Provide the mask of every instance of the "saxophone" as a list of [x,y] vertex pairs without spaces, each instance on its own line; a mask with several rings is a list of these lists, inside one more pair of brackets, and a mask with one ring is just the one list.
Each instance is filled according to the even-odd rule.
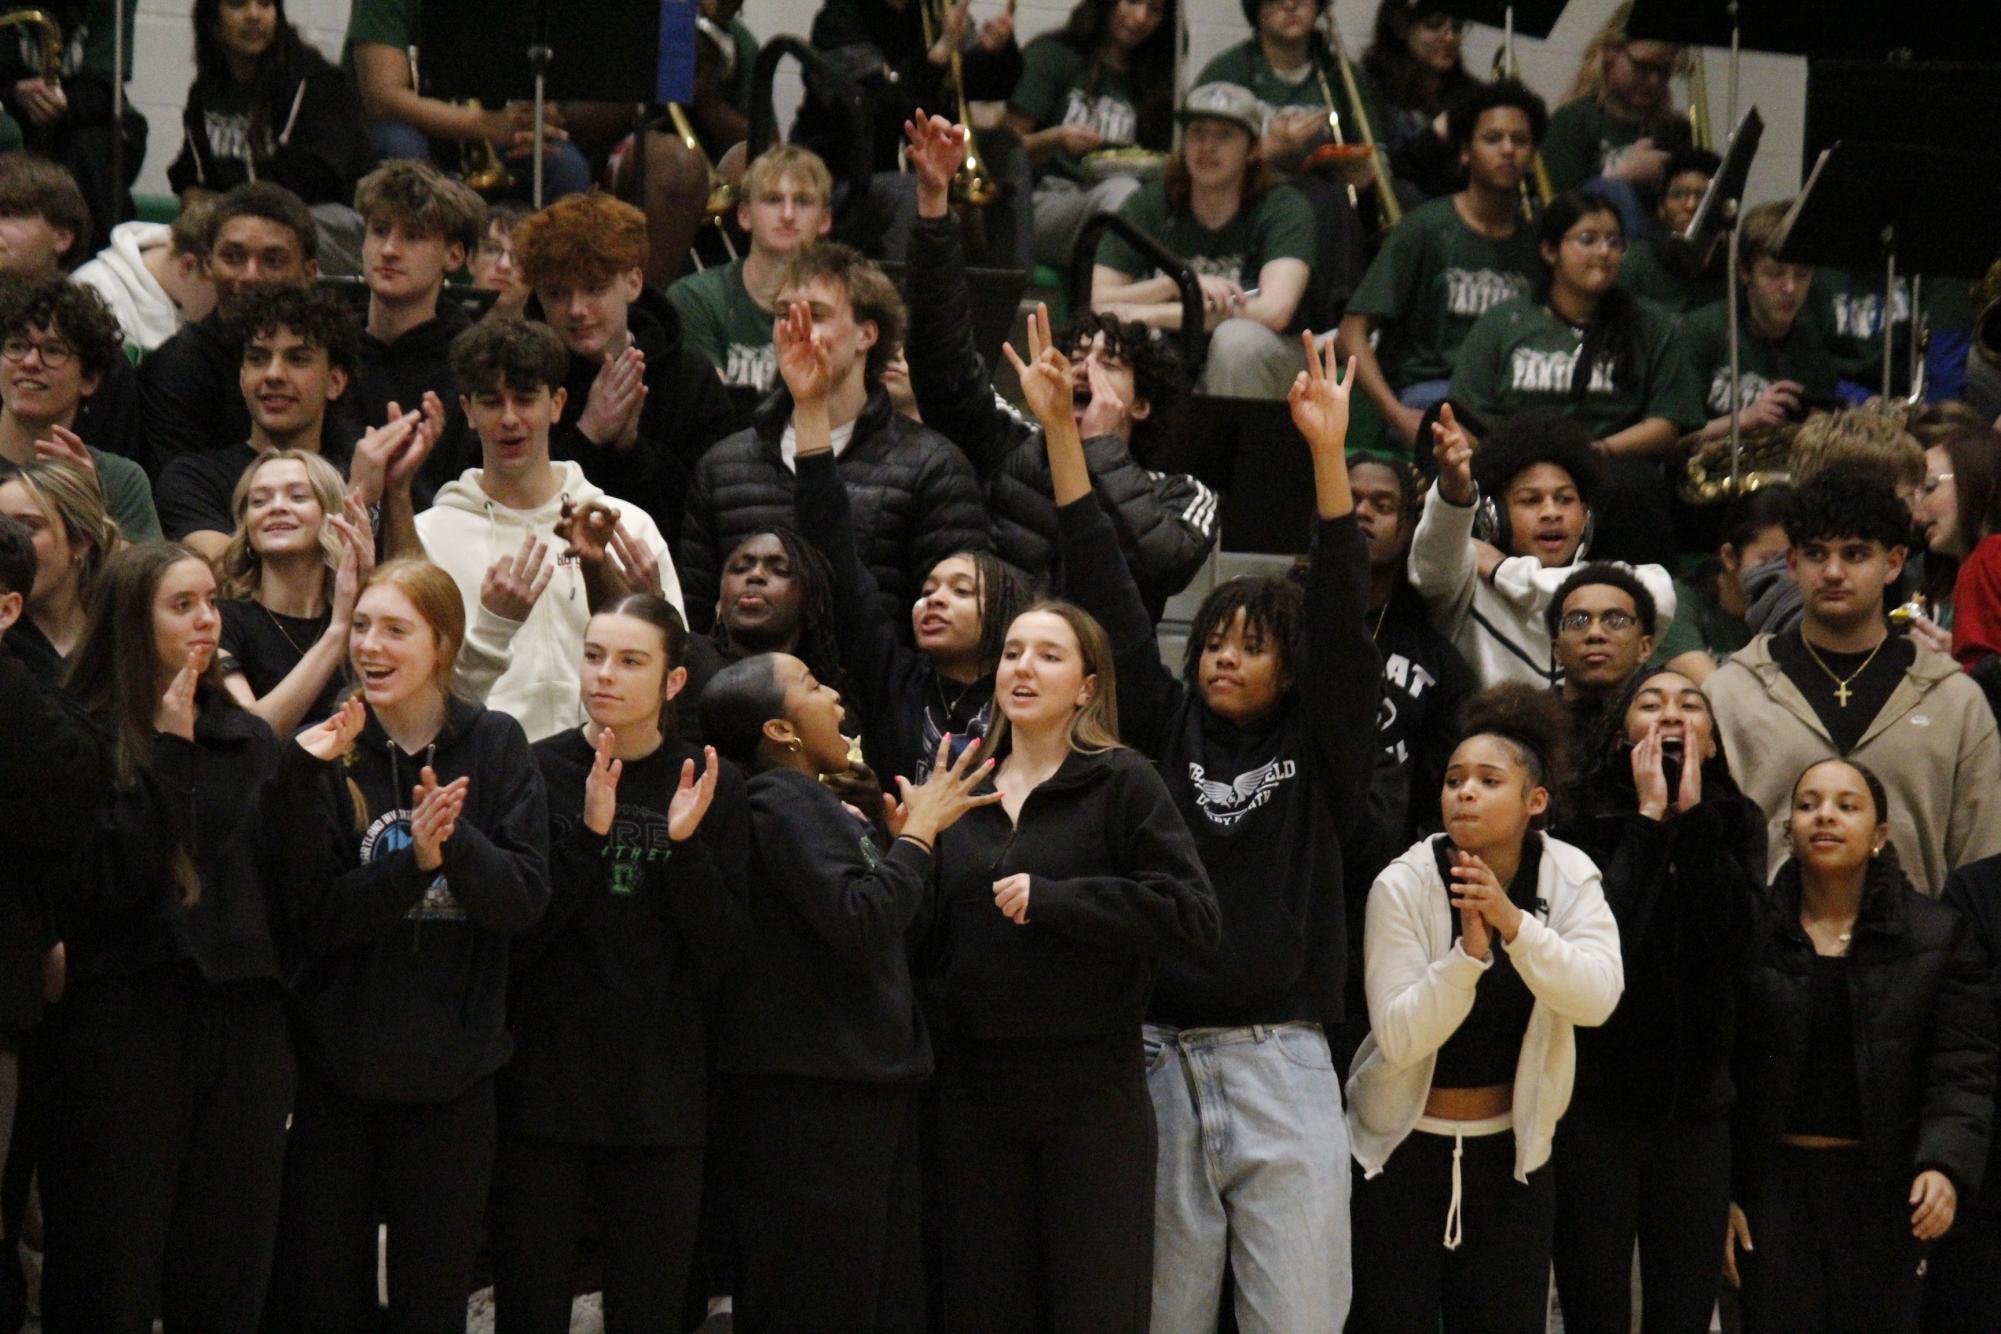
[[40,29],[40,37],[38,66],[41,79],[52,87],[59,86],[64,54],[64,41],[60,24],[52,15],[41,9],[27,8],[0,14],[0,27],[30,25]]

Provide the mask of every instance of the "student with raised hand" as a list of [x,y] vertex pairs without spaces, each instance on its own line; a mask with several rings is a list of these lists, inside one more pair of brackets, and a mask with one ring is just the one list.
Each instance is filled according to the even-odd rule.
[[501,1135],[494,1171],[493,1239],[499,1334],[566,1334],[570,1327],[574,1266],[588,1221],[597,1220],[604,1237],[603,1294],[608,1330],[655,1328],[679,1313],[694,1247],[709,1130],[710,1009],[714,993],[735,962],[747,924],[742,896],[748,849],[743,779],[735,768],[675,738],[671,716],[687,675],[681,661],[687,635],[677,613],[650,593],[610,601],[585,627],[580,687],[590,722],[537,744],[534,755],[549,794],[551,900],[541,920],[516,941],[508,1013],[515,1051],[499,1080]]
[[1028,599],[1028,586],[1020,574],[987,551],[960,551],[943,557],[928,570],[909,614],[914,648],[903,643],[894,620],[883,609],[877,582],[857,547],[850,494],[838,472],[828,422],[832,376],[829,343],[804,302],[795,302],[775,330],[780,370],[793,397],[799,427],[795,502],[801,526],[827,560],[832,578],[834,625],[843,667],[853,685],[868,765],[884,779],[923,779],[941,738],[973,739],[985,734],[994,716],[993,681],[1004,629]]
[[286,743],[232,701],[213,665],[219,625],[214,577],[203,559],[179,545],[153,543],[125,550],[108,562],[66,684],[95,721],[110,787],[69,817],[92,848],[57,902],[68,972],[55,1098],[42,1174],[48,1242],[43,1292],[44,1328],[69,1334],[148,1330],[157,1314],[171,1327],[255,1334],[270,1266],[295,1069],[284,985],[333,868],[319,825],[318,785],[360,732],[362,711],[354,705]]
[[849,770],[841,696],[790,654],[762,654],[731,665],[716,677],[702,699],[703,732],[724,758],[748,771],[752,858],[748,890],[750,925],[743,962],[729,979],[720,1058],[731,1124],[731,1195],[738,1216],[735,1314],[747,1330],[918,1329],[925,1327],[914,1088],[933,1072],[933,1051],[911,977],[907,942],[928,916],[940,834],[999,794],[975,792],[993,770],[977,745],[954,756],[942,740],[924,782],[899,781],[900,801],[885,797],[893,841],[885,848],[823,780]]
[[1891,838],[1886,789],[1868,768],[1832,756],[1808,766],[1791,785],[1786,858],[1768,890],[1758,955],[1739,1027],[1739,1099],[1733,1125],[1732,1202],[1724,1255],[1726,1280],[1742,1288],[1745,1331],[1833,1330],[1889,1334],[1916,1330],[1928,1245],[1951,1230],[1961,1203],[1981,1187],[1995,1102],[1996,1017],[1979,941],[1955,911],[1920,894],[1904,875]]
[[104,565],[125,542],[116,523],[106,513],[101,492],[93,475],[73,463],[40,461],[0,479],[0,514],[24,525],[31,534],[38,559],[34,583],[27,595],[25,613],[9,637],[15,652],[29,659],[44,678],[53,681],[62,675],[62,664],[81,641],[87,622],[88,605]]
[[1513,682],[1476,695],[1462,712],[1462,739],[1448,765],[1440,803],[1446,832],[1417,843],[1380,874],[1369,895],[1364,952],[1370,1030],[1347,1081],[1349,1134],[1362,1175],[1354,1201],[1356,1296],[1350,1327],[1362,1334],[1390,1331],[1534,1330],[1545,1323],[1555,1201],[1550,1144],[1569,1100],[1576,1055],[1575,1029],[1604,1023],[1624,987],[1619,935],[1595,866],[1582,851],[1537,829],[1564,777],[1565,710],[1547,690]]
[[388,1328],[414,1334],[463,1330],[496,1141],[495,1074],[512,1050],[504,1019],[511,938],[533,925],[548,901],[548,816],[544,787],[520,723],[455,695],[454,665],[464,634],[465,612],[451,577],[426,562],[397,559],[375,569],[351,619],[350,658],[366,707],[366,724],[343,770],[326,781],[318,824],[336,848],[333,882],[305,923],[308,956],[292,985],[303,1059],[286,1154],[277,1261],[270,1296],[271,1327],[308,1334],[348,1334],[377,1322],[377,1223],[387,1223]]
[[1009,350],[1030,405],[1043,421],[1071,582],[1085,608],[1100,614],[1118,654],[1127,738],[1155,761],[1217,894],[1223,947],[1213,959],[1163,958],[1146,1011],[1147,1080],[1158,1134],[1152,1310],[1158,1328],[1213,1328],[1226,1268],[1234,1272],[1238,1326],[1246,1330],[1340,1329],[1350,1301],[1347,1133],[1326,1031],[1343,1017],[1347,944],[1341,844],[1357,823],[1375,766],[1381,667],[1363,619],[1368,569],[1343,452],[1355,363],[1336,381],[1309,335],[1302,335],[1306,367],[1291,392],[1292,415],[1314,458],[1317,526],[1305,592],[1281,578],[1237,578],[1212,591],[1195,614],[1181,682],[1162,667],[1153,631],[1105,518],[1091,501],[1079,435],[1069,412],[1069,368],[1041,313],[1030,323],[1029,363]]
[[216,565],[222,593],[218,661],[226,686],[240,705],[263,719],[276,733],[287,734],[303,720],[324,718],[338,707],[354,605],[375,564],[374,534],[360,499],[347,496],[337,470],[314,453],[286,450],[261,455],[239,479],[232,502],[236,528]]
[[1561,837],[1584,850],[1602,870],[1604,892],[1618,927],[1627,986],[1605,1025],[1578,1031],[1575,1091],[1555,1141],[1556,1219],[1554,1262],[1566,1327],[1581,1330],[1627,1330],[1633,1322],[1631,1259],[1638,1241],[1643,1327],[1658,1334],[1704,1334],[1720,1282],[1714,1249],[1726,1226],[1730,1189],[1731,1068],[1743,976],[1756,957],[1764,894],[1763,815],[1733,782],[1706,699],[1696,682],[1673,670],[1640,673],[1606,713],[1582,760]]

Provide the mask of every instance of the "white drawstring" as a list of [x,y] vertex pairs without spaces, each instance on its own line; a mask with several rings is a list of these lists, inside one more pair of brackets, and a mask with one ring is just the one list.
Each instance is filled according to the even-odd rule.
[[1463,1133],[1455,1130],[1451,1172],[1452,1193],[1448,1209],[1443,1244],[1448,1251],[1456,1250],[1463,1240],[1463,1186],[1461,1162],[1463,1155]]

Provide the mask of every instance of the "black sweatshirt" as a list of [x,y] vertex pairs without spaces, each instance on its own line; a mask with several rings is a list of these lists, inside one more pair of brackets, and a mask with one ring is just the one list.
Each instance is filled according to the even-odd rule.
[[[366,429],[386,422],[388,405],[393,402],[406,412],[420,409],[426,390],[438,393],[444,410],[444,432],[422,467],[416,488],[419,506],[426,506],[439,488],[479,462],[477,440],[470,440],[449,358],[450,344],[473,323],[463,307],[441,295],[433,318],[410,329],[390,343],[363,331],[354,382],[344,398]],[[581,404],[566,406],[566,412],[580,410]]]
[[[524,734],[513,717],[453,699],[438,737],[422,756],[402,755],[372,715],[347,762],[323,788],[324,811],[339,859],[331,891],[309,924],[314,953],[293,988],[303,1017],[303,1047],[326,1077],[353,1097],[440,1103],[457,1097],[506,1062],[511,1045],[504,1023],[510,939],[534,923],[547,903],[548,818],[544,787]],[[470,775],[469,792],[436,874],[419,870],[409,832],[411,794],[426,763],[442,785]]]
[[883,853],[833,793],[815,779],[792,770],[774,769],[758,773],[747,782],[753,848],[748,893],[751,926],[743,963],[730,982],[719,1068],[739,1074],[772,1074],[879,1084],[915,1083],[931,1074],[933,1054],[911,981],[905,938],[928,904],[932,857],[912,840],[898,839]]
[[695,838],[672,842],[666,816],[686,760],[704,764],[696,749],[671,740],[647,757],[624,762],[610,834],[596,835],[581,819],[594,750],[578,728],[546,739],[533,747],[551,809],[550,904],[540,921],[515,940],[508,1011],[515,1051],[499,1082],[505,1128],[564,1141],[598,1144],[701,1145],[706,1138],[708,1011],[716,985],[733,965],[748,923],[742,898],[748,843],[744,782],[735,768],[722,760],[716,793]]
[[[1993,856],[1960,866],[1949,874],[1940,898],[1961,913],[1985,957],[1987,994],[1996,1014],[1996,1031],[2001,1033],[2001,856]],[[2001,1134],[1990,1133],[1988,1158],[1984,1178],[1985,1188],[1975,1196],[1971,1206],[1990,1220],[2001,1218]]]
[[[130,786],[108,786],[99,794],[89,829],[92,850],[59,907],[71,978],[77,979],[127,975],[182,961],[192,961],[209,984],[261,979],[282,982],[306,917],[324,896],[332,868],[319,828],[318,782],[334,768],[315,760],[296,744],[278,741],[263,722],[239,707],[220,690],[201,691],[193,742],[169,734],[155,737],[153,755]],[[201,884],[197,902],[187,907],[173,869],[177,850],[184,851]],[[114,771],[112,736],[100,733],[104,771]]]
[[366,119],[356,91],[344,72],[328,63],[312,46],[302,44],[296,65],[277,79],[264,106],[257,105],[260,89],[227,76],[195,80],[186,96],[181,149],[167,169],[169,188],[178,196],[194,186],[219,194],[255,178],[291,189],[306,205],[351,204],[355,185],[374,157],[365,129]]
[[[148,448],[137,456],[152,469],[156,485],[167,467],[177,456],[240,445],[250,437],[251,423],[240,385],[241,346],[229,337],[219,308],[200,320],[186,324],[141,362],[138,370],[141,431]],[[329,457],[348,457],[360,435],[353,416],[338,402],[328,408],[322,432],[322,452]]]
[[[1013,824],[1000,803],[976,808],[943,833],[939,842],[938,921],[930,943],[942,967],[945,1013],[954,1038],[974,1042],[1138,1038],[1158,961],[1200,959],[1214,952],[1220,932],[1217,901],[1187,828],[1152,765],[1136,751],[1121,748],[1096,754],[1070,753],[1054,775],[1028,793]],[[1017,924],[995,906],[993,885],[1020,872],[1032,876],[1026,922]]]
[[1363,540],[1353,515],[1317,524],[1302,616],[1305,637],[1292,666],[1296,687],[1268,716],[1242,727],[1221,718],[1161,664],[1153,632],[1106,518],[1096,504],[1080,501],[1061,508],[1065,557],[1080,602],[1103,622],[1117,652],[1122,724],[1130,742],[1155,758],[1216,890],[1222,921],[1222,948],[1211,960],[1164,962],[1147,1017],[1180,1028],[1309,1021],[1331,1027],[1344,1014],[1348,930],[1341,849],[1360,823],[1377,756],[1382,667],[1362,617],[1369,574]]

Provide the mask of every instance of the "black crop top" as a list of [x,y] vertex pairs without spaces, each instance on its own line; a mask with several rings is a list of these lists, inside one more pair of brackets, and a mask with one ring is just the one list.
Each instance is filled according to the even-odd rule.
[[[1495,932],[1491,964],[1477,982],[1473,1006],[1460,1025],[1438,1050],[1432,1080],[1433,1088],[1474,1088],[1512,1084],[1534,1000]],[[1542,849],[1540,836],[1532,831],[1525,836],[1519,867],[1507,889],[1510,900],[1525,912],[1536,912],[1536,892]],[[1447,836],[1433,841],[1433,851],[1450,900],[1452,855],[1457,851]],[[1454,942],[1461,936],[1459,911],[1454,907],[1452,917]]]
[[1862,1132],[1861,1098],[1856,1067],[1852,1008],[1848,986],[1850,960],[1846,957],[1815,955],[1811,980],[1807,1038],[1801,1070],[1784,1124],[1785,1133],[1860,1140]]

